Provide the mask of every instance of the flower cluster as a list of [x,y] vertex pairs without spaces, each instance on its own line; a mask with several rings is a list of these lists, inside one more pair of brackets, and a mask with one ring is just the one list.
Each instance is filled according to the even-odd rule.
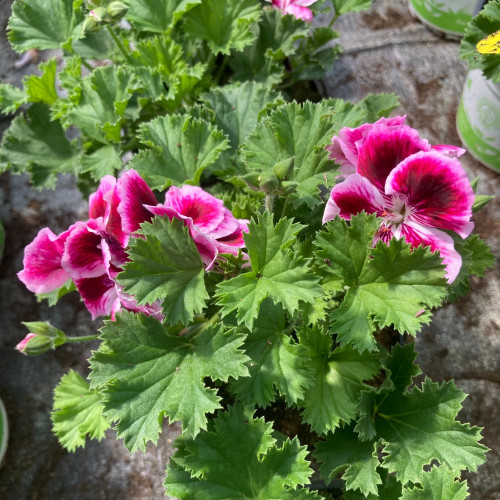
[[344,181],[336,185],[332,190],[325,209],[323,223],[338,216],[348,219],[360,212],[375,213],[383,219],[374,242],[403,237],[412,247],[429,246],[433,252],[439,250],[446,268],[446,275],[449,283],[454,281],[460,270],[462,259],[454,247],[453,238],[444,231],[452,231],[466,239],[475,225],[470,221],[474,199],[474,193],[466,174],[457,158],[466,151],[450,145],[430,145],[428,141],[419,137],[418,132],[404,123],[405,116],[389,119],[383,118],[372,124],[365,124],[355,129],[343,128],[327,148],[330,152],[330,158],[340,164],[341,177]]
[[126,250],[130,237],[137,237],[135,233],[143,222],[150,221],[155,214],[183,220],[189,231],[208,270],[212,267],[219,253],[230,253],[237,255],[240,248],[244,246],[243,232],[247,230],[247,221],[236,219],[221,201],[197,186],[172,187],[166,192],[164,204],[159,204],[150,188],[135,170],[128,170],[118,179],[107,175],[101,180],[98,190],[89,197],[89,220],[77,222],[57,236],[48,228],[42,229],[31,244],[26,247],[22,271],[17,274],[20,279],[33,293],[47,293],[62,287],[69,279],[74,282],[87,308],[93,317],[113,315],[120,309],[142,312],[162,319],[161,304],[139,305],[131,295],[125,293],[115,279],[128,259]]

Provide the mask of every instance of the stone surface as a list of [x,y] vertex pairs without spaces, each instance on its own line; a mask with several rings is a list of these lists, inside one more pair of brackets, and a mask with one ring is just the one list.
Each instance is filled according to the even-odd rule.
[[[139,452],[131,456],[111,430],[101,443],[92,442],[72,455],[65,452],[51,435],[50,410],[53,389],[62,375],[72,368],[85,375],[88,369],[86,361],[94,344],[65,347],[38,358],[26,358],[13,350],[26,332],[20,321],[49,320],[69,334],[82,335],[95,332],[99,322],[91,322],[85,308],[71,295],[63,298],[57,307],[49,310],[45,304],[39,304],[17,279],[15,274],[21,269],[23,247],[32,240],[40,228],[48,225],[57,233],[79,218],[85,218],[86,204],[70,177],[61,178],[56,192],[37,192],[28,186],[25,178],[3,174],[0,178],[0,215],[7,229],[6,252],[0,270],[0,316],[3,328],[0,344],[0,395],[8,410],[11,435],[5,462],[0,470],[0,499],[127,499],[135,500],[164,498],[163,482],[165,466],[178,428],[165,426],[158,448],[151,446],[145,455]],[[400,95],[401,103],[398,113],[407,113],[407,122],[433,143],[460,144],[455,127],[455,113],[467,69],[458,59],[458,43],[437,36],[411,17],[405,0],[375,1],[370,11],[344,15],[336,24],[344,51],[323,82],[327,95],[356,101],[369,93],[392,92]],[[489,462],[470,478],[471,500],[500,499],[500,334],[499,327],[500,283],[497,271],[491,270],[484,279],[474,280],[471,295],[438,311],[432,324],[417,337],[418,360],[425,374],[436,380],[456,379],[457,385],[470,394],[460,415],[461,419],[484,427],[484,442],[490,447]],[[500,232],[497,200],[475,217],[476,230],[490,245],[498,258]],[[33,65],[16,72],[13,67],[16,57],[3,35],[0,39],[0,81],[18,83],[24,75],[36,70]],[[500,177],[466,155],[463,164],[471,178],[480,176],[479,193],[499,195]],[[8,1],[0,4],[0,24],[4,33],[9,13]],[[8,123],[5,118],[0,118],[0,133]],[[318,18],[316,22],[327,25],[328,18]]]

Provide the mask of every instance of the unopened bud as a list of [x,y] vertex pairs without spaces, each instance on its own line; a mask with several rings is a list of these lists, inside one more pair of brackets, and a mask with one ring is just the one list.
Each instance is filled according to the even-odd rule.
[[95,19],[98,23],[102,22],[105,18],[107,14],[107,12],[106,8],[102,7],[98,7],[89,12],[89,17],[91,17]]
[[264,193],[269,194],[274,194],[279,188],[280,184],[280,180],[272,173],[267,173],[261,175],[259,179],[260,183],[260,188]]
[[244,176],[242,178],[247,185],[254,191],[259,191],[259,184],[260,186],[259,178],[259,174],[257,173],[249,173],[251,174],[247,174]]
[[106,2],[108,0],[86,0],[87,7],[90,9],[103,6]]
[[89,15],[90,16],[87,16],[83,24],[82,29],[82,33],[87,34],[95,32],[99,30],[101,26],[99,23],[93,16]]
[[298,183],[293,181],[282,181],[280,185],[280,189],[278,190],[278,194],[283,196],[291,193],[295,191],[298,185]]
[[295,157],[293,156],[289,158],[281,161],[280,161],[275,164],[273,168],[273,172],[279,180],[289,180],[293,172],[294,167],[294,163]]
[[111,19],[116,20],[120,19],[121,18],[126,14],[128,10],[128,6],[118,1],[113,1],[108,5],[107,9],[107,13]]
[[66,335],[62,331],[57,329],[48,323],[44,322],[25,322],[24,325],[31,331],[15,348],[25,355],[33,356],[40,355],[63,344],[66,340]]

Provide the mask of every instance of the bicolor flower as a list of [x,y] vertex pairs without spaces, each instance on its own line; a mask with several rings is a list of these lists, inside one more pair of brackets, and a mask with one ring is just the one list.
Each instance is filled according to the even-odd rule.
[[219,253],[230,253],[236,256],[240,248],[244,247],[243,233],[248,232],[247,221],[236,219],[230,211],[224,206],[223,201],[206,192],[200,187],[186,185],[181,188],[173,186],[166,192],[164,204],[145,207],[154,215],[168,216],[170,220],[174,217],[183,220],[189,231],[208,270],[212,267]]
[[360,212],[375,213],[383,220],[374,242],[381,240],[387,242],[393,237],[404,238],[413,248],[421,245],[430,247],[432,251],[439,251],[446,267],[446,276],[449,283],[453,282],[461,267],[461,258],[454,248],[453,239],[444,231],[454,231],[464,238],[468,236],[474,227],[471,219],[474,194],[466,174],[456,156],[462,154],[463,150],[450,146],[426,147],[427,142],[419,138],[416,131],[399,123],[379,122],[366,127],[359,133],[346,134],[335,143],[345,155],[338,161],[354,162],[355,173],[349,173],[344,181],[333,188],[325,209],[323,223],[338,216],[348,219]]
[[316,2],[316,0],[266,0],[271,2],[273,7],[280,10],[285,14],[290,14],[299,19],[310,22],[313,20],[313,14],[310,8],[306,8]]

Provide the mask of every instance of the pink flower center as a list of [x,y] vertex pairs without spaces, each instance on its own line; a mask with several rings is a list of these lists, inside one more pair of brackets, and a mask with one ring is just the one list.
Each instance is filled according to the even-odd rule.
[[403,223],[405,219],[406,219],[412,215],[413,211],[412,207],[408,202],[405,196],[399,195],[393,195],[387,206],[384,210],[383,215],[385,219],[385,224],[389,227],[392,225],[396,226]]

